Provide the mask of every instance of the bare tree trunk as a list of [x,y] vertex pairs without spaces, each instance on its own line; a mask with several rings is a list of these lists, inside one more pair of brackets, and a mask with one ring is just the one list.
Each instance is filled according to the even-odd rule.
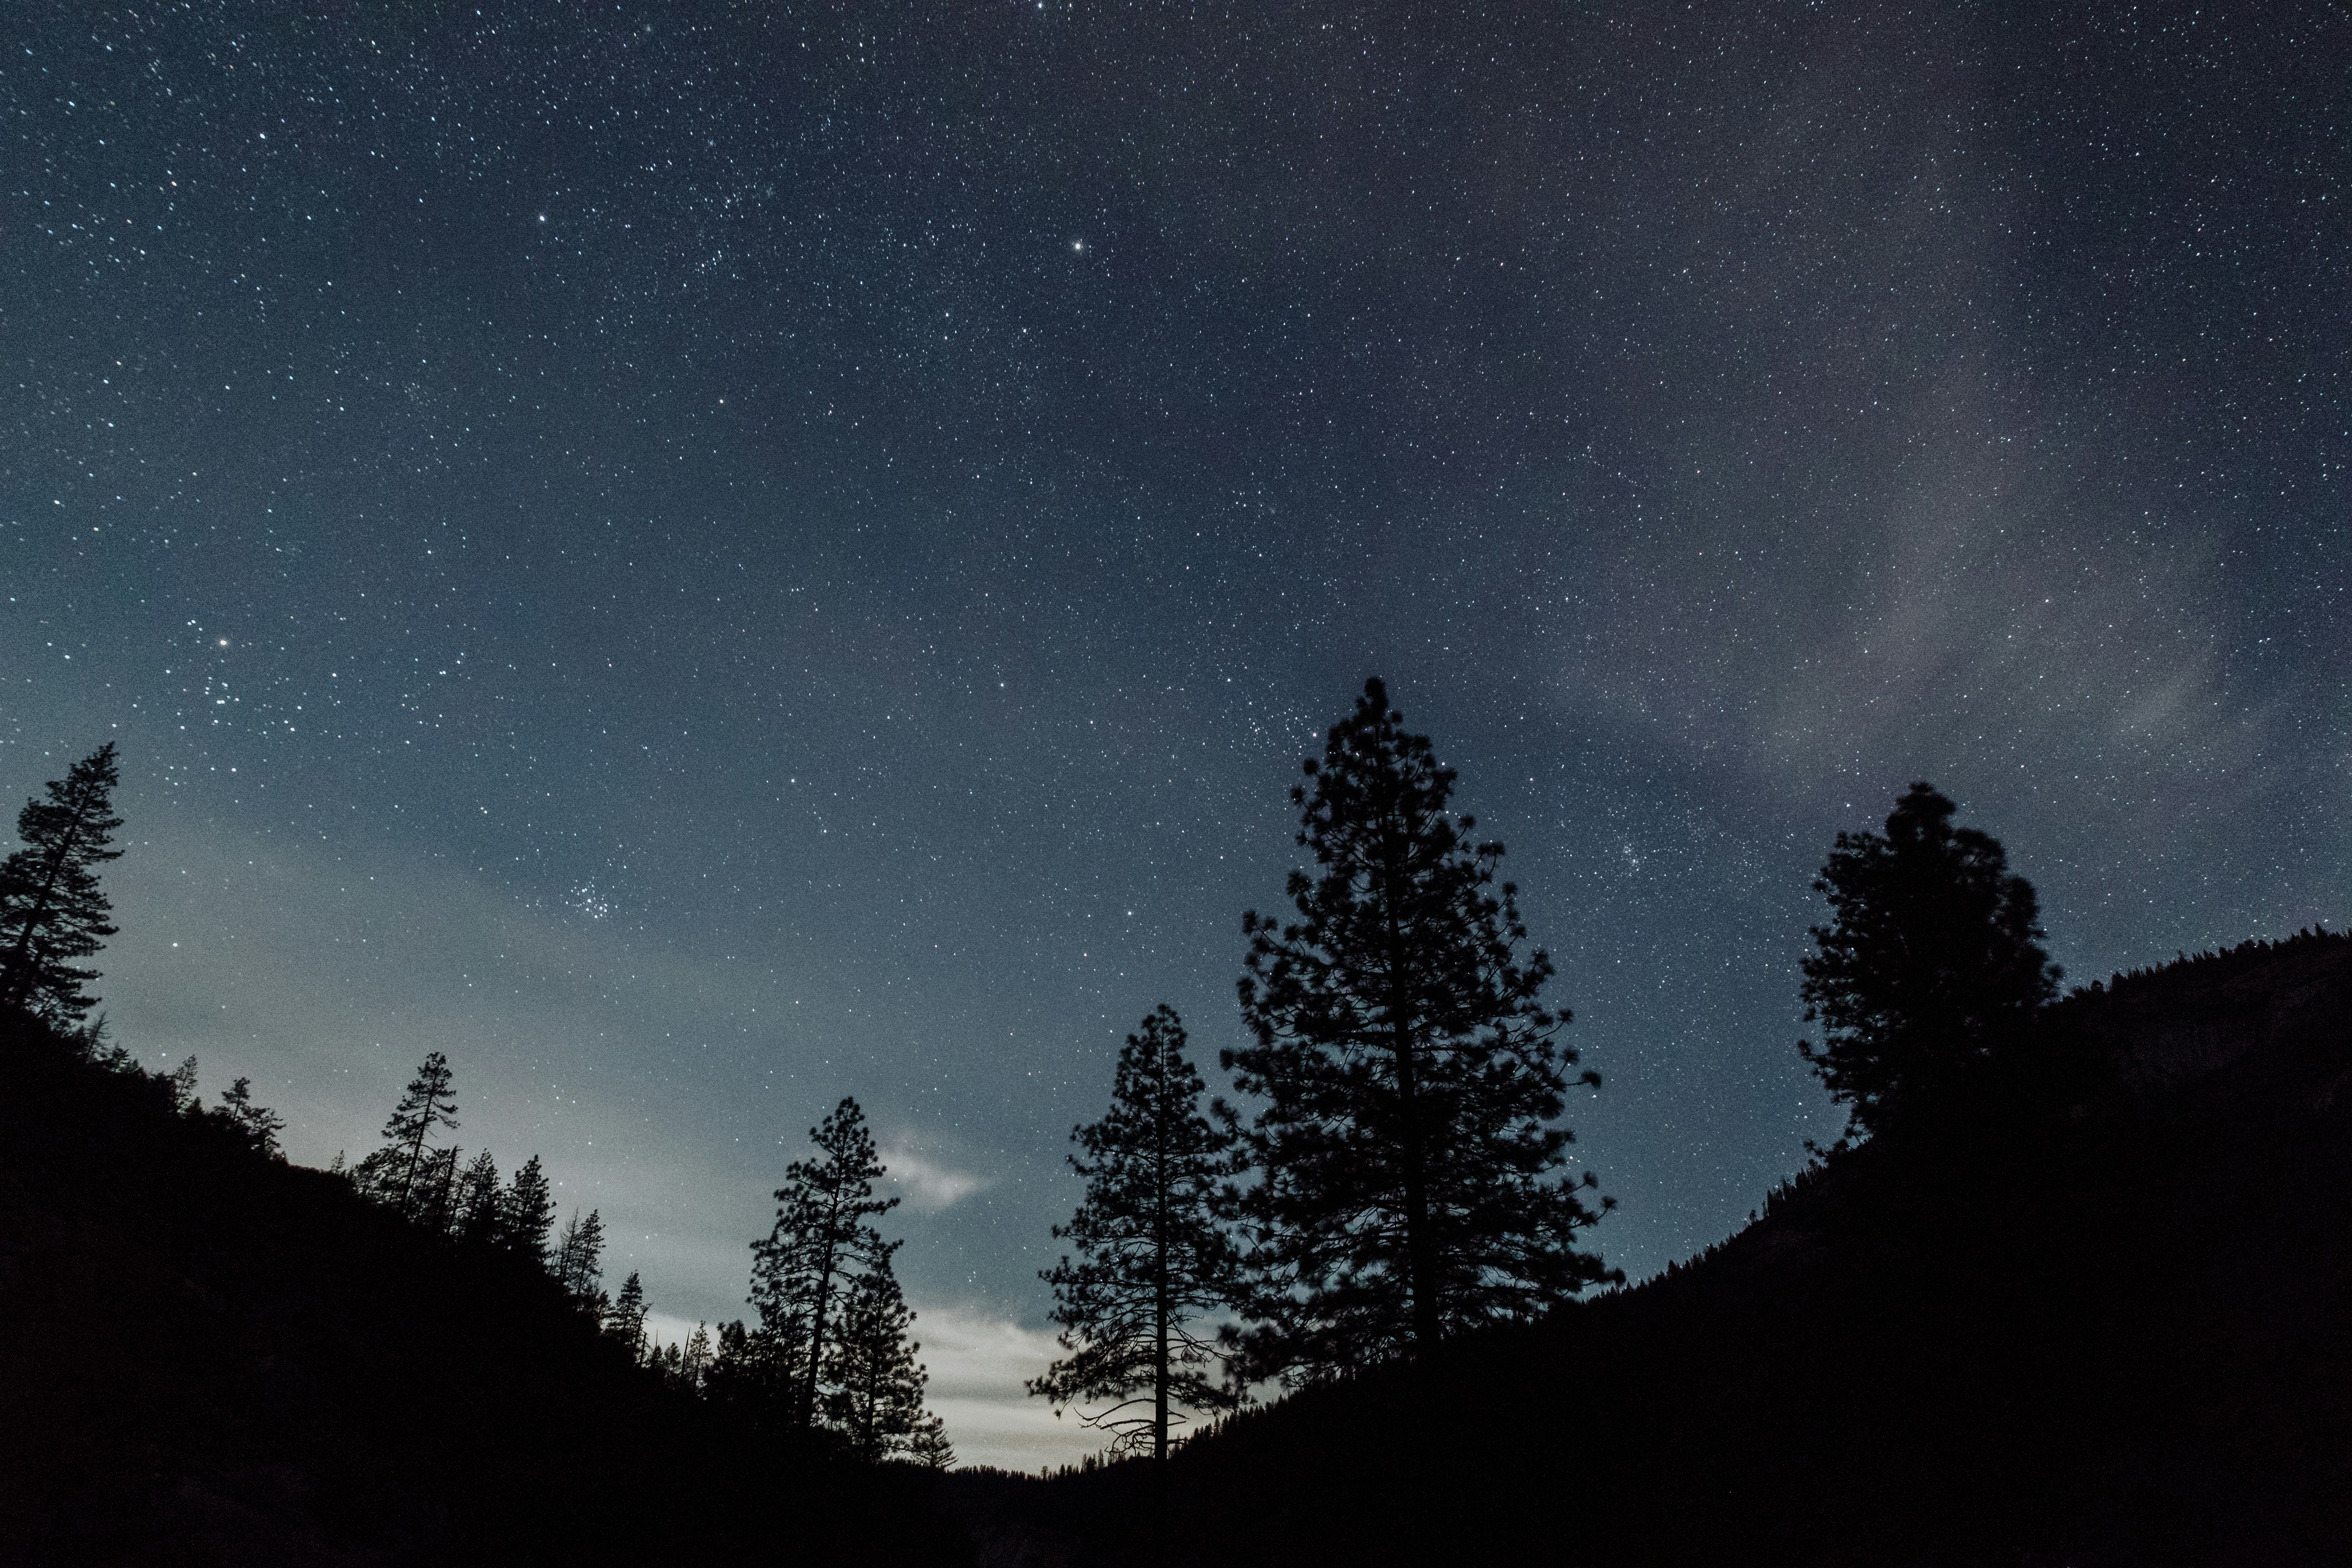
[[812,1312],[802,1404],[803,1428],[813,1430],[816,1424],[815,1406],[824,1330],[824,1318],[832,1276],[835,1270],[836,1237],[839,1222],[840,1195],[837,1189],[832,1195],[824,1245],[823,1266],[818,1275]]

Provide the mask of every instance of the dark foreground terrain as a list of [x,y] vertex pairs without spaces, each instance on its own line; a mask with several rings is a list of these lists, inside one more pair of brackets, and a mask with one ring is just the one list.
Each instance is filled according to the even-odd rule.
[[[2010,1064],[1932,1129],[1845,1153],[1781,1193],[1748,1229],[1669,1277],[1569,1310],[1541,1328],[1465,1342],[1417,1376],[1374,1376],[1236,1421],[1173,1460],[1171,1563],[1263,1563],[2309,1564],[2352,1562],[2352,941],[2317,934],[2168,966],[2067,1000]],[[989,1563],[1133,1562],[1150,1490],[1141,1468],[1126,1466],[1047,1483],[968,1475],[952,1483]]]
[[[2352,1561],[2352,941],[2319,934],[2169,966],[2073,999],[1937,1123],[1845,1153],[1779,1194],[1758,1222],[1692,1265],[1526,1330],[1465,1342],[1430,1366],[1320,1390],[1233,1422],[1173,1461],[1168,1561],[1209,1563],[2290,1564]],[[1152,1487],[1143,1466],[1045,1480],[845,1466],[658,1384],[516,1258],[456,1248],[360,1200],[336,1177],[259,1160],[209,1122],[173,1115],[160,1082],[85,1066],[47,1036],[19,1028],[0,1040],[0,1562],[126,1563],[794,1563],[1063,1564],[1152,1563]]]
[[47,1034],[18,1026],[0,1035],[7,1078],[0,1103],[0,1563],[163,1564],[567,1564],[845,1561],[922,1564],[969,1560],[961,1537],[928,1506],[938,1478],[909,1468],[870,1469],[813,1453],[661,1384],[570,1304],[544,1272],[509,1254],[455,1247],[361,1199],[339,1177],[260,1159],[210,1121],[175,1115],[160,1080],[86,1066]]

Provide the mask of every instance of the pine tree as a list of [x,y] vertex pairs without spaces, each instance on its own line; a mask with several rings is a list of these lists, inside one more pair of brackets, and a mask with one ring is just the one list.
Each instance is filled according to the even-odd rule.
[[534,1154],[517,1171],[499,1205],[499,1232],[501,1244],[544,1267],[549,1263],[549,1237],[553,1226],[555,1207],[550,1184],[542,1173],[539,1157]]
[[107,1017],[103,1014],[78,1026],[60,1026],[80,1058],[108,1071],[120,1073],[136,1070],[136,1058],[123,1047],[110,1038],[110,1029]]
[[1801,1041],[1799,1048],[1838,1101],[1849,1106],[1850,1131],[1873,1134],[1951,1087],[2005,1038],[2014,1037],[2056,994],[2062,973],[2042,949],[2036,896],[2028,879],[2010,872],[2000,842],[1976,829],[1952,827],[1955,804],[1924,782],[1913,784],[1885,820],[1885,834],[1842,832],[1812,888],[1828,898],[1834,919],[1810,931],[1817,951],[1801,961],[1805,1018],[1824,1025],[1822,1044]]
[[450,1099],[455,1073],[441,1051],[428,1053],[383,1130],[382,1159],[372,1173],[379,1196],[404,1213],[415,1212],[429,1185],[421,1180],[431,1173],[436,1152],[429,1141],[436,1128],[457,1128],[456,1103]]
[[847,1436],[852,1454],[872,1463],[906,1446],[922,1417],[927,1372],[914,1358],[920,1347],[908,1337],[914,1320],[886,1256],[876,1265],[853,1277],[845,1292],[838,1328],[826,1352],[826,1406],[831,1424]]
[[577,1303],[584,1305],[594,1300],[601,1277],[602,1227],[600,1214],[593,1209],[583,1221],[575,1212],[567,1223],[555,1252],[551,1270],[558,1284]]
[[373,1201],[390,1206],[397,1207],[402,1184],[401,1177],[404,1163],[400,1151],[387,1147],[380,1147],[368,1153],[349,1168],[348,1175],[357,1191]]
[[1114,1433],[1114,1452],[1140,1449],[1165,1462],[1173,1405],[1199,1410],[1230,1409],[1236,1400],[1220,1350],[1194,1326],[1233,1299],[1236,1256],[1216,1212],[1233,1137],[1202,1114],[1203,1084],[1186,1053],[1186,1035],[1175,1011],[1161,1005],[1126,1040],[1117,1068],[1109,1113],[1071,1134],[1083,1151],[1069,1162],[1087,1184],[1085,1203],[1055,1236],[1074,1242],[1080,1253],[1039,1276],[1054,1288],[1065,1356],[1026,1386],[1059,1407],[1091,1399],[1112,1403],[1081,1420]]
[[498,1240],[500,1216],[499,1176],[492,1155],[485,1150],[471,1162],[459,1180],[454,1223],[455,1233],[461,1241],[485,1245]]
[[714,1403],[730,1405],[761,1417],[778,1416],[800,1426],[802,1381],[790,1357],[791,1344],[763,1329],[753,1333],[739,1320],[720,1325],[702,1374],[703,1394]]
[[1564,1170],[1570,1132],[1558,1125],[1576,1055],[1554,1038],[1569,1016],[1546,1009],[1538,995],[1554,970],[1541,951],[1523,958],[1515,886],[1494,881],[1503,846],[1469,838],[1475,821],[1448,811],[1456,774],[1437,763],[1426,737],[1409,733],[1375,679],[1349,719],[1329,731],[1324,755],[1292,795],[1318,874],[1293,870],[1286,889],[1298,919],[1287,924],[1245,913],[1249,949],[1239,1002],[1255,1043],[1221,1055],[1239,1088],[1265,1103],[1241,1132],[1257,1182],[1237,1194],[1258,1288],[1244,1309],[1255,1321],[1244,1341],[1257,1371],[1307,1382],[1428,1348],[1475,1324],[1531,1319],[1612,1274],[1575,1241],[1599,1215]]
[[66,779],[47,784],[45,799],[29,800],[18,817],[18,830],[26,846],[0,863],[0,1001],[64,1026],[78,1022],[95,1002],[81,988],[99,973],[76,963],[95,953],[118,929],[108,921],[110,906],[93,868],[120,857],[110,842],[122,820],[112,813],[111,795],[119,781],[112,742],[71,767]]
[[706,1323],[699,1321],[688,1339],[679,1360],[679,1371],[683,1385],[695,1392],[700,1393],[714,1353]]
[[460,1149],[453,1144],[428,1156],[426,1168],[415,1184],[410,1203],[410,1215],[419,1225],[435,1233],[446,1236],[455,1234],[458,1198]]
[[947,1434],[943,1419],[935,1413],[926,1413],[917,1424],[906,1445],[907,1456],[917,1463],[934,1470],[944,1470],[952,1467],[955,1459],[954,1450]]
[[239,1077],[221,1095],[223,1105],[220,1114],[257,1152],[268,1158],[283,1161],[278,1137],[285,1125],[282,1116],[252,1101],[249,1078]]
[[646,1322],[647,1308],[639,1273],[633,1271],[627,1278],[604,1324],[605,1331],[620,1340],[634,1360],[644,1360],[646,1346]]
[[887,1244],[866,1221],[896,1207],[898,1198],[875,1199],[873,1183],[886,1173],[856,1100],[845,1097],[820,1127],[810,1131],[822,1158],[794,1163],[787,1168],[785,1184],[775,1192],[778,1212],[769,1238],[755,1244],[751,1303],[759,1310],[769,1353],[782,1361],[799,1379],[795,1416],[803,1426],[814,1426],[822,1412],[818,1391],[845,1289],[862,1274],[887,1266],[895,1244]]
[[710,1363],[704,1369],[704,1392],[713,1402],[742,1405],[753,1403],[751,1337],[740,1320],[719,1325],[710,1354]]
[[169,1095],[174,1110],[184,1114],[200,1108],[200,1095],[198,1088],[198,1058],[192,1055],[182,1062],[167,1080]]

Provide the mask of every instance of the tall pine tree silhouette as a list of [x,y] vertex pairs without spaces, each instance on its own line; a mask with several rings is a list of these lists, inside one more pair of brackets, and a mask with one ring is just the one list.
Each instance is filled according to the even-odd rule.
[[922,1418],[927,1371],[914,1359],[920,1347],[908,1337],[915,1315],[907,1306],[887,1253],[848,1281],[844,1293],[838,1325],[826,1353],[825,1399],[829,1422],[847,1437],[852,1453],[871,1463],[908,1447]]
[[[1236,1397],[1214,1338],[1196,1327],[1229,1302],[1236,1282],[1236,1254],[1217,1215],[1233,1137],[1202,1114],[1203,1084],[1186,1053],[1186,1036],[1178,1015],[1163,1004],[1126,1040],[1117,1065],[1110,1110],[1102,1120],[1073,1131],[1080,1150],[1069,1162],[1087,1184],[1085,1200],[1069,1223],[1054,1231],[1078,1249],[1040,1276],[1054,1288],[1064,1356],[1026,1386],[1057,1406],[1078,1406],[1082,1421],[1114,1433],[1114,1452],[1144,1452],[1166,1461],[1173,1405],[1205,1411],[1232,1408]],[[1089,1415],[1081,1401],[1110,1402]]]
[[679,1373],[682,1384],[690,1390],[698,1393],[703,1389],[705,1377],[713,1359],[713,1349],[707,1324],[699,1321],[688,1340],[679,1362]]
[[435,1050],[425,1058],[383,1128],[382,1146],[360,1168],[364,1184],[375,1195],[404,1213],[420,1213],[431,1193],[430,1176],[437,1173],[437,1153],[430,1142],[436,1129],[455,1129],[457,1106],[451,1097],[455,1074],[444,1054]]
[[643,1360],[646,1346],[646,1322],[647,1308],[644,1290],[639,1274],[633,1270],[626,1279],[605,1320],[604,1330],[622,1342],[633,1360]]
[[201,1106],[201,1097],[198,1087],[198,1058],[192,1055],[184,1060],[166,1081],[168,1090],[173,1109],[183,1113],[194,1111]]
[[1427,738],[1408,732],[1375,679],[1293,794],[1317,872],[1292,871],[1286,889],[1297,918],[1286,923],[1245,913],[1249,949],[1238,994],[1254,1044],[1221,1054],[1240,1089],[1265,1102],[1246,1125],[1233,1117],[1258,1180],[1237,1194],[1258,1289],[1244,1308],[1255,1321],[1243,1340],[1256,1370],[1306,1382],[1419,1351],[1475,1324],[1526,1319],[1613,1275],[1576,1239],[1599,1215],[1564,1169],[1570,1131],[1558,1124],[1576,1056],[1554,1038],[1569,1016],[1546,1009],[1538,994],[1554,971],[1545,952],[1525,955],[1513,884],[1494,881],[1503,846],[1471,840],[1475,819],[1448,810],[1456,774],[1437,763]]
[[119,781],[114,744],[110,742],[71,767],[66,779],[47,784],[44,797],[28,801],[17,821],[25,847],[0,863],[0,1001],[64,1026],[79,1022],[95,1002],[82,988],[99,973],[79,964],[118,931],[108,920],[110,904],[94,868],[121,856],[110,841],[122,821],[112,812],[111,795]]
[[487,1149],[476,1156],[460,1177],[453,1226],[456,1235],[463,1241],[480,1244],[494,1242],[499,1237],[500,1211],[499,1178],[494,1158]]
[[955,1459],[954,1450],[942,1417],[935,1413],[926,1413],[917,1423],[906,1444],[906,1456],[917,1464],[932,1470],[944,1470],[952,1467]]
[[504,1246],[545,1267],[549,1260],[549,1238],[553,1225],[555,1207],[549,1182],[543,1173],[539,1157],[533,1153],[516,1173],[499,1203],[499,1238]]
[[1801,1041],[1799,1047],[1837,1100],[1849,1106],[1851,1131],[1874,1134],[1950,1088],[2004,1037],[2015,1036],[2056,994],[2062,972],[2042,949],[2036,895],[2029,880],[2010,871],[2000,842],[1976,829],[1952,826],[1956,805],[1923,781],[1912,784],[1885,820],[1885,833],[1840,833],[1813,888],[1830,900],[1833,920],[1811,931],[1816,950],[1801,961],[1805,1018],[1823,1025],[1822,1044]]
[[820,1127],[810,1130],[820,1158],[791,1163],[775,1197],[779,1207],[770,1237],[755,1244],[751,1302],[760,1312],[766,1350],[797,1383],[794,1415],[802,1425],[813,1427],[824,1413],[818,1397],[843,1295],[857,1277],[887,1265],[892,1248],[867,1222],[897,1206],[898,1198],[876,1199],[873,1184],[886,1173],[857,1101],[845,1097]]
[[278,1138],[285,1125],[282,1116],[253,1101],[249,1078],[239,1077],[221,1095],[223,1106],[218,1114],[259,1153],[273,1160],[284,1160]]
[[411,1216],[426,1228],[442,1235],[455,1235],[459,1194],[461,1150],[454,1143],[429,1155],[425,1171],[418,1176],[408,1209]]
[[551,1268],[558,1284],[578,1303],[585,1305],[596,1300],[601,1278],[603,1231],[600,1213],[593,1209],[584,1220],[574,1212],[559,1238]]

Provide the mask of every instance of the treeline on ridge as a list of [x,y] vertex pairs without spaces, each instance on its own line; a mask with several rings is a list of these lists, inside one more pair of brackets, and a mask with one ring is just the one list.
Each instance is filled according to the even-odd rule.
[[[1571,1166],[1566,1096],[1601,1082],[1558,1037],[1570,1016],[1540,994],[1555,971],[1546,952],[1528,949],[1514,884],[1498,879],[1504,849],[1451,805],[1456,777],[1372,679],[1291,793],[1311,867],[1289,872],[1285,917],[1244,913],[1244,961],[1236,993],[1249,1043],[1219,1053],[1240,1102],[1208,1095],[1175,1012],[1161,1005],[1125,1041],[1107,1116],[1073,1131],[1086,1202],[1055,1234],[1076,1249],[1048,1271],[1064,1353],[1030,1389],[1110,1435],[1110,1454],[1167,1459],[1185,1411],[1230,1415],[1268,1381],[1292,1391],[1348,1380],[1381,1364],[1420,1362],[1474,1332],[1532,1325],[1623,1277],[1580,1243],[1612,1204]],[[1921,782],[1900,796],[1881,830],[1840,833],[1814,886],[1831,908],[1802,963],[1805,1016],[1822,1033],[1798,1048],[1850,1120],[1823,1162],[1868,1141],[1907,1137],[2028,1074],[2048,1081],[2081,1061],[2037,1026],[2058,994],[2033,889],[1990,836],[1954,823],[1955,803]]]
[[[1552,960],[1528,943],[1514,883],[1499,879],[1504,849],[1452,805],[1456,778],[1373,679],[1291,793],[1309,867],[1289,872],[1280,918],[1247,911],[1237,996],[1245,1039],[1219,1054],[1231,1097],[1211,1093],[1172,1009],[1154,1008],[1119,1053],[1107,1114],[1072,1132],[1085,1201],[1056,1234],[1071,1250],[1048,1270],[1062,1353],[1029,1388],[1109,1436],[1111,1456],[1158,1459],[1159,1499],[1186,1412],[1230,1417],[1266,1386],[1323,1391],[1389,1364],[1417,1377],[1473,1343],[1504,1343],[1623,1281],[1584,1241],[1612,1204],[1573,1163],[1566,1102],[1600,1080],[1559,1038],[1570,1015],[1545,998]],[[816,1155],[788,1169],[770,1236],[754,1244],[751,1299],[757,1316],[658,1350],[646,1344],[636,1280],[608,1302],[599,1285],[600,1218],[593,1212],[559,1236],[535,1159],[501,1184],[494,1160],[436,1142],[455,1121],[447,1064],[435,1056],[409,1086],[378,1147],[348,1173],[352,1186],[444,1246],[521,1255],[557,1282],[575,1310],[677,1389],[755,1429],[796,1436],[856,1458],[949,1463],[888,1241],[875,1225],[896,1203],[875,1194],[884,1171],[859,1106],[847,1099],[811,1134]],[[1990,835],[1956,823],[1956,804],[1921,782],[1902,794],[1879,829],[1840,833],[1813,885],[1830,907],[1801,961],[1801,1002],[1817,1035],[1797,1047],[1848,1118],[1844,1134],[1764,1204],[1769,1221],[1864,1158],[1969,1142],[1992,1107],[2068,1106],[2112,1089],[2113,1057],[2089,1045],[2084,1010],[2100,986],[2062,1000],[2034,891]],[[6,963],[77,963],[95,947],[32,938],[27,872],[7,882]],[[2,984],[71,1019],[90,971],[26,977],[13,966]],[[242,1083],[215,1113],[261,1147],[275,1136]],[[78,942],[94,942],[105,912],[93,879],[79,895]]]
[[[772,1236],[753,1244],[752,1300],[761,1310],[759,1326],[698,1324],[682,1342],[660,1343],[646,1331],[646,1291],[634,1270],[614,1295],[603,1287],[604,1228],[600,1212],[572,1213],[559,1228],[551,1184],[535,1153],[504,1181],[488,1150],[471,1156],[446,1135],[459,1127],[453,1065],[439,1050],[426,1055],[387,1118],[375,1148],[350,1165],[339,1152],[325,1173],[424,1236],[457,1252],[509,1258],[552,1282],[570,1309],[667,1388],[730,1410],[733,1419],[868,1463],[897,1458],[940,1469],[954,1460],[942,1421],[923,1406],[927,1377],[891,1262],[898,1249],[864,1221],[896,1205],[872,1197],[872,1182],[884,1173],[857,1103],[847,1099],[813,1136],[825,1157],[791,1166]],[[150,1073],[113,1041],[87,986],[100,975],[84,963],[117,931],[96,870],[115,858],[117,756],[110,742],[78,763],[19,815],[24,847],[0,864],[0,1012],[14,1014],[88,1068],[152,1087],[151,1101],[182,1121],[213,1130],[256,1159],[283,1163],[283,1118],[254,1100],[249,1079],[239,1077],[209,1109],[201,1102],[195,1057],[168,1073]]]

